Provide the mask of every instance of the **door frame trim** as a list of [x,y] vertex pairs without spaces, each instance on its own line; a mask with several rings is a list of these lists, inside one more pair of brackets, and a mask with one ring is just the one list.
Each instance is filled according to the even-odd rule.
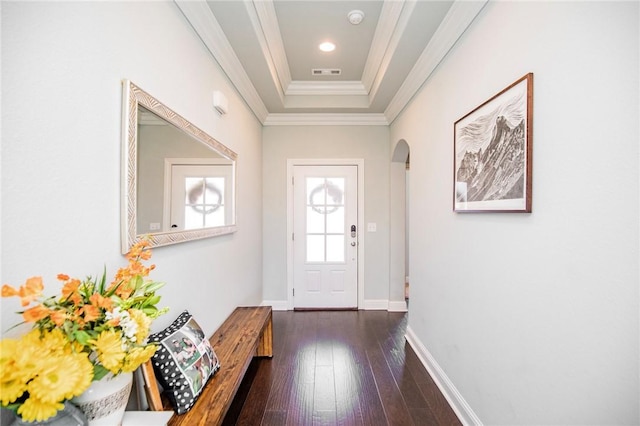
[[294,304],[293,296],[294,280],[293,272],[294,258],[293,243],[291,236],[294,231],[293,217],[294,205],[294,198],[292,181],[294,174],[294,166],[357,166],[357,189],[358,193],[357,202],[357,210],[358,236],[357,281],[357,296],[358,310],[364,306],[364,267],[365,251],[363,242],[364,236],[364,159],[345,159],[287,159],[287,262],[287,310],[294,310]]

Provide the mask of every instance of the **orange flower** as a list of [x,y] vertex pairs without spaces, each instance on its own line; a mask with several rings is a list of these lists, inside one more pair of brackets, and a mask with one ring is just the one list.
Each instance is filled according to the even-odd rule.
[[52,311],[50,315],[51,319],[58,327],[62,327],[67,317],[67,312],[63,309],[58,309],[60,310]]
[[94,321],[99,318],[101,313],[100,309],[95,306],[91,305],[84,305],[82,309],[84,313],[84,319],[86,322],[90,322]]
[[66,281],[70,279],[70,277],[68,275],[64,274],[58,274],[57,277],[58,280],[62,281]]
[[144,253],[144,249],[150,245],[150,242],[146,240],[141,240],[132,246],[130,250],[126,255],[126,259],[133,260],[139,258],[144,255],[150,257],[150,252]]
[[41,277],[30,277],[23,286],[20,286],[18,290],[6,284],[2,287],[2,297],[20,296],[21,300],[21,305],[25,307],[42,295],[43,285]]
[[104,308],[108,310],[112,310],[113,302],[110,298],[106,298],[102,296],[102,295],[98,293],[95,293],[90,296],[90,303],[94,306],[101,308]]
[[75,323],[77,323],[81,328],[85,326],[85,321],[82,315],[84,311],[82,307],[77,309],[76,309],[74,313],[72,314],[70,319]]
[[63,299],[71,300],[75,305],[79,304],[81,301],[81,297],[77,290],[81,284],[78,279],[71,279],[66,282],[61,290],[62,298]]
[[13,287],[5,283],[2,287],[2,297],[10,297],[19,295],[19,292]]
[[146,250],[146,251],[141,252],[139,258],[143,260],[148,260],[150,259],[152,255],[151,251]]
[[35,322],[47,317],[51,314],[51,310],[40,304],[39,304],[23,312],[23,317],[26,322]]
[[128,299],[133,292],[133,290],[129,285],[129,283],[122,283],[124,284],[120,285],[116,291],[116,293],[120,298],[124,299]]

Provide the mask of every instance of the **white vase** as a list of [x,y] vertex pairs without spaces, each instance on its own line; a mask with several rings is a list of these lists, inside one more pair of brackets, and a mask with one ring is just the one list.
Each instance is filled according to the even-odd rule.
[[72,399],[72,402],[80,408],[85,414],[89,422],[89,426],[107,425],[112,426],[117,425],[121,425],[124,414],[132,387],[133,373],[122,373],[116,376],[109,374],[100,380],[92,382],[89,388],[82,394]]

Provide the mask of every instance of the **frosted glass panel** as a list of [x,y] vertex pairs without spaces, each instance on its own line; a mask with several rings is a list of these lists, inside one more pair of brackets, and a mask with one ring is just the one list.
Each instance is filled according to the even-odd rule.
[[319,205],[321,206],[325,204],[326,196],[325,198],[326,192],[324,189],[324,178],[307,178],[307,200],[310,205]]
[[190,200],[195,193],[200,195],[192,202],[202,202],[202,195],[203,179],[200,177],[196,178],[185,178],[185,205],[190,204]]
[[332,213],[326,215],[326,227],[327,233],[340,234],[344,234],[345,230],[345,220],[344,222],[345,211],[344,207],[336,207],[336,210]]
[[345,258],[344,241],[344,235],[327,235],[326,239],[327,249],[326,260],[329,262],[344,262]]
[[329,205],[343,205],[343,198],[345,187],[345,178],[327,178],[326,181],[327,195],[327,199],[326,203]]
[[195,211],[188,206],[185,209],[185,217],[184,215],[185,223],[185,230],[198,229],[203,227],[203,215]]
[[312,234],[321,234],[325,232],[325,215],[318,212],[311,207],[307,207],[307,233]]
[[325,256],[324,235],[307,235],[307,243],[306,258],[307,262],[324,262]]
[[345,217],[344,196],[346,179],[341,177],[328,178],[306,177],[306,191],[307,203],[306,214],[307,262],[344,262],[345,256]]
[[202,177],[187,177],[185,180],[185,205],[184,209],[185,225],[185,230],[196,229],[207,227],[223,226],[225,222],[224,199],[225,177],[206,178]]

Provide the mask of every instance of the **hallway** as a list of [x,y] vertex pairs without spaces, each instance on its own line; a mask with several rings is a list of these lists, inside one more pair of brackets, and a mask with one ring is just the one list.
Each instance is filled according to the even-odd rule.
[[382,311],[357,311],[273,312],[274,359],[257,359],[252,362],[224,424],[257,425],[459,425],[459,421],[411,348],[404,340],[408,314]]

